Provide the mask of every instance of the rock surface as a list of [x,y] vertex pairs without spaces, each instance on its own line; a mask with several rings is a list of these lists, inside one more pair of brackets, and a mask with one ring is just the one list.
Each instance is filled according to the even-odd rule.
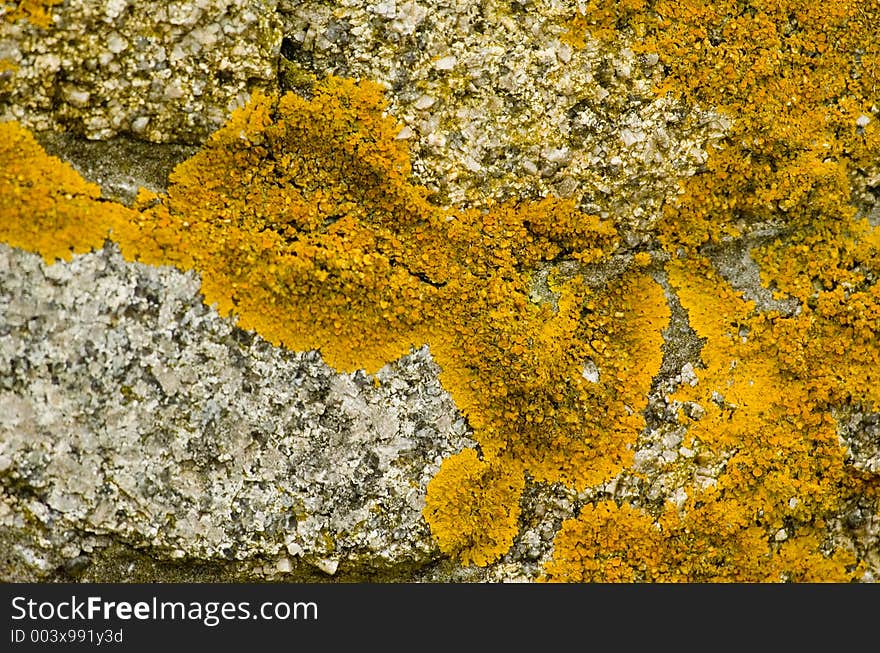
[[282,33],[271,1],[198,0],[194,2],[137,3],[126,0],[79,0],[48,6],[50,17],[44,26],[21,18],[12,22],[0,20],[0,58],[6,65],[0,73],[0,120],[17,120],[34,130],[58,129],[93,140],[105,140],[121,134],[156,142],[199,143],[224,122],[230,111],[244,103],[254,88],[271,85],[276,78],[276,59]]
[[[144,5],[120,0],[44,3],[45,18],[0,15],[0,121],[15,120],[34,131],[42,144],[103,188],[104,198],[131,204],[140,186],[161,193],[174,166],[191,155],[257,88],[308,93],[312,80],[334,74],[382,83],[411,155],[413,182],[426,186],[432,202],[449,207],[486,209],[501,201],[558,196],[614,223],[623,241],[613,256],[589,268],[563,256],[533,271],[529,301],[560,308],[551,281],[582,275],[589,287],[602,288],[621,276],[641,254],[671,314],[663,335],[663,362],[652,383],[630,468],[582,491],[525,477],[517,535],[507,554],[486,567],[464,566],[441,553],[423,516],[427,486],[445,459],[480,444],[442,382],[428,345],[384,366],[376,375],[338,373],[323,362],[319,352],[292,352],[272,345],[204,304],[197,273],[127,262],[109,240],[103,249],[52,264],[0,242],[0,577],[4,580],[305,580],[532,581],[543,575],[563,525],[604,501],[657,516],[666,508],[683,514],[694,498],[715,488],[744,446],[708,447],[687,432],[708,414],[742,409],[715,391],[706,402],[674,397],[681,389],[707,388],[706,337],[699,336],[695,304],[682,301],[665,265],[696,254],[661,242],[655,229],[667,208],[726,141],[736,121],[728,114],[654,90],[667,73],[657,54],[587,38],[573,44],[568,20],[584,3],[550,0],[332,1],[202,0]],[[697,248],[719,278],[753,306],[755,321],[794,320],[815,306],[767,283],[754,251],[793,236],[780,219],[761,221]],[[816,551],[848,551],[859,559],[858,580],[874,581],[880,574],[880,502],[876,490],[848,497],[826,513]],[[845,473],[875,488],[880,456],[877,407],[854,403],[833,410]],[[878,226],[877,177],[858,167],[851,200],[858,214]],[[818,521],[810,516],[767,527],[758,539],[776,551]],[[861,261],[853,264],[867,290],[877,285],[877,272]],[[581,375],[590,384],[602,380],[602,366],[587,358]],[[876,126],[865,114],[854,123],[863,132]],[[795,515],[802,498],[779,500]],[[735,336],[746,344],[751,334],[744,327]]]
[[580,48],[567,43],[565,19],[571,15],[572,5],[558,2],[485,2],[480,0],[383,2],[355,0],[341,4],[311,1],[278,3],[287,41],[282,53],[297,66],[316,73],[373,79],[388,86],[392,113],[404,124],[398,137],[411,143],[415,179],[434,191],[438,203],[482,206],[491,200],[540,197],[550,194],[574,198],[589,212],[617,218],[630,229],[632,239],[655,223],[663,198],[676,189],[677,178],[692,174],[706,159],[706,146],[724,134],[726,119],[716,113],[655,96],[652,90],[662,71],[655,56],[639,55],[628,49],[617,51],[590,39]]
[[373,571],[427,564],[436,554],[421,516],[426,485],[444,458],[470,445],[466,424],[440,385],[428,349],[418,350],[381,370],[376,376],[338,374],[324,365],[318,352],[291,353],[271,346],[203,306],[194,275],[124,262],[113,247],[47,267],[37,257],[0,245],[0,305],[4,319],[0,332],[0,470],[5,480],[2,524],[10,539],[25,517],[44,531],[47,541],[36,547],[22,542],[11,548],[17,574],[36,565],[48,573],[93,550],[96,541],[110,535],[136,548],[152,547],[162,557],[208,560],[276,560],[279,573],[300,558],[331,575],[339,565]]

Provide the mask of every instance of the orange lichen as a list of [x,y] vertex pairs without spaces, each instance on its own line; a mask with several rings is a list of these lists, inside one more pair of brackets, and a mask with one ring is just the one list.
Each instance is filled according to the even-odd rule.
[[544,580],[551,582],[647,582],[655,580],[662,565],[663,535],[650,516],[627,505],[618,506],[608,501],[583,507],[578,518],[564,521],[555,541],[555,554],[553,560],[546,565]]
[[521,466],[515,461],[496,461],[492,464],[479,460],[474,450],[467,449],[446,460],[439,471],[429,484],[424,515],[443,552],[456,556],[465,564],[485,565],[494,561],[508,550],[518,530],[518,520],[520,512],[519,498],[524,487],[524,476]]
[[[439,340],[436,354],[443,369],[441,380],[471,421],[485,454],[490,457],[503,454],[523,462],[536,479],[553,482],[559,481],[581,489],[609,478],[630,464],[632,443],[644,424],[642,414],[652,377],[661,363],[661,330],[669,316],[660,288],[648,277],[631,273],[613,282],[608,290],[592,291],[576,281],[561,286],[558,312],[528,305],[521,296],[513,295],[520,306],[507,307],[495,298],[470,320],[457,326],[457,341]],[[591,383],[582,374],[588,360],[598,369],[599,379]],[[472,306],[481,309],[477,297]]]
[[[140,191],[133,211],[99,199],[98,189],[43,152],[22,128],[0,124],[0,240],[40,253],[49,261],[100,246],[109,234],[128,259],[198,270],[206,300],[274,343],[294,349],[318,349],[336,369],[372,371],[425,342],[442,369],[441,381],[470,420],[481,454],[469,449],[446,461],[428,487],[424,514],[442,550],[472,564],[488,564],[506,552],[515,537],[525,476],[582,490],[606,481],[630,465],[653,378],[661,366],[662,334],[670,313],[662,289],[650,276],[655,258],[645,252],[634,255],[632,267],[596,289],[583,274],[549,276],[550,302],[530,299],[534,270],[566,260],[585,266],[603,261],[618,247],[615,228],[560,199],[501,204],[484,211],[447,211],[428,203],[426,190],[409,182],[410,160],[378,85],[331,78],[314,84],[310,98],[256,94],[194,157],[173,171],[167,196]],[[669,205],[660,237],[676,255],[771,219],[794,233],[753,251],[766,285],[801,302],[799,313],[789,316],[755,310],[702,257],[671,261],[665,271],[697,335],[704,339],[696,386],[682,386],[669,400],[702,406],[702,411],[679,414],[689,446],[724,469],[712,483],[690,483],[684,504],[648,511],[608,502],[586,507],[560,531],[547,579],[616,581],[845,580],[860,572],[852,553],[829,540],[828,526],[852,498],[877,493],[880,480],[854,472],[844,461],[830,409],[849,402],[876,410],[880,396],[880,229],[855,219],[848,202],[853,165],[867,165],[878,139],[872,121],[852,133],[842,128],[863,106],[828,80],[826,103],[805,113],[778,113],[789,82],[772,83],[780,69],[761,70],[739,33],[728,35],[721,51],[733,59],[735,91],[710,91],[716,75],[669,60],[669,85],[692,83],[685,98],[743,112],[730,142],[711,156],[705,172],[688,182],[679,203]],[[711,28],[735,3],[701,4],[695,13],[670,7],[661,22],[638,24],[647,4],[633,0],[619,25],[655,44],[661,38],[682,38],[681,57],[706,39],[690,31]],[[777,5],[737,15],[738,24],[764,29],[760,38],[780,39]],[[764,107],[738,107],[737,92],[753,92],[759,80],[771,90]],[[815,65],[826,73],[840,63],[841,51],[828,45]]]
[[[331,78],[315,84],[308,100],[291,93],[281,97],[256,94],[196,155],[172,172],[167,197],[140,192],[130,219],[95,221],[100,234],[109,229],[126,258],[152,264],[169,264],[199,271],[206,300],[274,343],[294,349],[319,349],[327,362],[339,370],[375,369],[426,342],[442,369],[441,381],[470,421],[493,479],[511,466],[540,480],[561,481],[579,489],[606,480],[630,464],[630,449],[644,425],[642,414],[651,380],[661,364],[661,331],[669,315],[663,293],[641,264],[600,290],[588,288],[581,276],[550,280],[556,305],[529,300],[532,273],[538,265],[566,259],[584,264],[598,263],[618,245],[611,225],[577,210],[571,201],[549,198],[534,203],[498,205],[488,212],[443,210],[427,202],[427,190],[409,182],[410,164],[404,144],[394,138],[400,127],[385,112],[387,105],[377,85]],[[430,485],[426,514],[445,515],[462,497],[440,482]],[[514,530],[499,523],[491,552],[480,553],[475,543],[466,555],[473,561],[487,561],[512,542]],[[489,505],[499,495],[488,490],[480,514],[510,514],[510,505]],[[582,372],[588,360],[600,371],[598,380],[588,381]]]
[[561,40],[575,48],[581,49],[586,46],[586,34],[598,39],[611,39],[615,37],[619,29],[624,26],[633,26],[631,20],[645,11],[647,0],[617,0],[613,2],[591,2],[585,3],[568,23],[566,32],[562,35]]
[[767,537],[764,529],[730,510],[725,502],[715,501],[714,492],[706,492],[700,502],[689,502],[687,517],[681,518],[670,508],[657,520],[641,510],[607,501],[585,507],[577,519],[565,520],[555,542],[554,558],[545,566],[544,582],[844,582],[852,578],[853,557],[841,550],[828,557],[820,553],[822,541],[810,532],[781,543]]
[[[705,411],[700,419],[681,418],[688,427],[688,437],[707,455],[726,460],[725,469],[712,490],[695,492],[685,510],[684,523],[691,537],[711,542],[713,551],[731,556],[723,574],[732,580],[769,578],[774,573],[793,573],[797,570],[776,569],[774,544],[778,538],[791,548],[800,539],[823,541],[825,521],[833,516],[845,500],[863,490],[863,484],[847,470],[832,417],[811,386],[813,380],[795,378],[780,364],[779,351],[797,339],[805,318],[757,313],[752,302],[745,301],[703,261],[672,264],[669,278],[689,316],[690,323],[699,336],[706,338],[700,357],[705,367],[696,371],[699,381],[695,386],[683,386],[674,397],[679,400],[699,403]],[[829,581],[844,578],[848,571],[841,559]],[[720,524],[726,524],[725,545],[713,539]],[[685,549],[694,549],[686,539]]]
[[605,40],[621,39],[635,51],[657,53],[665,70],[656,92],[671,93],[701,107],[714,109],[734,119],[723,142],[711,150],[705,169],[682,184],[684,193],[667,203],[662,238],[672,248],[683,245],[691,247],[768,222],[798,226],[824,216],[836,221],[852,215],[850,183],[854,176],[877,167],[880,137],[876,116],[877,85],[880,80],[880,43],[875,37],[880,7],[846,0],[818,3],[807,0],[687,0],[657,0],[651,3],[592,0],[583,16],[577,14],[568,28],[582,39],[586,33]]
[[393,121],[382,117],[378,87],[333,79],[309,102],[291,93],[280,99],[258,94],[210,139],[202,151],[173,171],[167,199],[145,211],[139,224],[130,226],[128,234],[114,233],[126,256],[150,263],[172,264],[202,271],[204,296],[223,313],[235,312],[243,328],[255,329],[272,342],[299,350],[320,348],[327,362],[340,369],[377,369],[425,340],[413,330],[428,327],[428,313],[417,309],[440,291],[416,276],[437,265],[437,261],[413,261],[409,268],[403,235],[438,224],[419,188],[403,184],[409,172],[407,155],[393,139]]
[[[788,371],[780,352],[797,342],[810,318],[805,314],[789,317],[757,312],[753,303],[743,300],[705,261],[693,260],[670,264],[670,279],[696,333],[706,340],[700,355],[704,367],[697,370],[698,384],[682,386],[673,399],[698,403],[704,411],[698,420],[680,416],[688,428],[688,439],[706,456],[726,461],[724,471],[710,490],[696,488],[684,509],[683,526],[687,533],[681,549],[691,552],[688,557],[705,566],[705,555],[694,555],[700,541],[725,563],[710,565],[719,569],[713,576],[733,580],[780,580],[809,568],[826,570],[830,581],[852,576],[852,559],[843,551],[836,551],[836,564],[825,558],[805,557],[802,569],[779,567],[779,549],[796,547],[799,541],[817,542],[825,540],[825,525],[848,499],[865,491],[865,483],[845,466],[844,453],[838,442],[835,423],[817,387],[832,380],[834,368],[816,369],[818,376],[799,378]],[[822,339],[813,343],[823,347]]]
[[15,123],[0,123],[0,202],[0,241],[41,254],[48,264],[58,259],[70,260],[74,253],[82,253],[103,246],[112,222],[130,220],[136,215],[121,205],[100,201],[100,189],[97,185],[88,183],[69,165],[47,155],[29,132]]
[[784,320],[775,325],[774,333],[778,338],[776,355],[782,369],[805,384],[815,405],[823,406],[861,404],[873,411],[880,407],[880,227],[873,227],[865,220],[826,225],[797,234],[784,243],[777,241],[754,250],[754,255],[761,267],[762,281],[778,293],[796,298],[801,304],[801,313],[796,320]]
[[59,4],[62,0],[20,0],[16,2],[5,2],[0,5],[0,15],[6,22],[14,22],[23,19],[34,25],[44,28],[50,27],[52,23],[51,8],[54,5]]
[[[855,497],[876,496],[880,482],[847,466],[830,408],[849,401],[876,407],[880,342],[877,306],[865,297],[849,307],[848,300],[863,292],[874,298],[876,275],[878,229],[859,222],[858,236],[839,239],[835,257],[823,258],[797,244],[792,252],[778,244],[762,249],[762,260],[773,273],[767,277],[804,302],[799,314],[788,316],[760,312],[731,288],[704,259],[678,260],[668,264],[669,278],[696,334],[704,340],[695,386],[683,385],[670,399],[703,409],[680,414],[680,422],[687,427],[687,445],[699,451],[701,460],[723,461],[723,472],[710,484],[693,482],[680,509],[669,503],[656,515],[608,503],[583,510],[578,519],[566,522],[558,537],[553,561],[546,566],[546,579],[553,581],[817,581],[840,582],[857,578],[862,572],[852,551],[830,543],[827,527]],[[847,299],[837,297],[835,289],[815,290],[814,281],[831,279],[844,283],[861,283]]]

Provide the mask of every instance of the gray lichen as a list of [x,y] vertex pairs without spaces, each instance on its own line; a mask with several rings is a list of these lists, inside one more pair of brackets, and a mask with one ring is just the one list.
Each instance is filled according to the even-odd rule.
[[265,559],[281,574],[301,559],[332,575],[339,565],[377,569],[428,564],[437,554],[421,514],[426,486],[444,458],[472,445],[463,419],[437,380],[437,369],[424,348],[386,366],[374,376],[336,373],[325,365],[317,352],[294,353],[273,347],[258,337],[243,331],[202,303],[196,275],[124,262],[114,247],[47,267],[38,257],[1,245],[0,250],[0,456],[0,526],[15,543],[6,551],[18,564],[3,566],[7,581],[16,567],[46,574],[112,541],[150,550],[159,560],[198,558],[202,562]]

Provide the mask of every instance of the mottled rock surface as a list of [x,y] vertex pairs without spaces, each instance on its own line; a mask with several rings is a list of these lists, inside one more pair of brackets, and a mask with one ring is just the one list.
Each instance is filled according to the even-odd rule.
[[274,12],[275,3],[263,0],[232,2],[225,0],[198,0],[191,2],[136,3],[125,0],[75,0],[48,7],[50,22],[45,26],[23,19],[10,22],[0,20],[0,108],[0,120],[17,120],[34,130],[58,129],[94,140],[106,140],[122,133],[154,142],[198,143],[223,123],[230,111],[246,102],[254,88],[271,85],[276,77],[276,57],[281,38],[280,24]]
[[[662,212],[729,134],[734,118],[653,91],[665,74],[657,56],[585,38],[574,44],[565,21],[584,3],[565,1],[222,0],[141,4],[119,0],[70,0],[46,7],[48,23],[0,18],[0,121],[15,120],[35,131],[42,144],[102,187],[104,196],[130,204],[139,187],[164,191],[167,175],[258,88],[308,93],[310,80],[336,74],[382,83],[412,157],[414,181],[429,188],[433,203],[456,207],[486,207],[504,199],[574,198],[582,210],[610,219],[623,237],[620,250],[590,270],[565,257],[534,270],[530,301],[558,306],[549,281],[583,274],[590,287],[601,288],[624,273],[637,251],[651,259],[651,274],[663,290],[672,315],[663,333],[663,362],[652,386],[630,469],[582,492],[527,478],[517,538],[505,556],[484,568],[466,567],[440,554],[422,515],[426,487],[445,459],[475,444],[468,424],[443,388],[428,346],[390,363],[375,375],[338,373],[324,364],[319,353],[278,349],[203,303],[197,274],[124,262],[115,245],[53,265],[0,243],[0,577],[4,580],[311,580],[532,581],[543,572],[563,521],[606,499],[655,514],[666,504],[681,511],[690,497],[715,487],[735,451],[708,452],[689,440],[679,416],[699,421],[714,405],[671,400],[677,388],[698,386],[703,344],[662,268],[677,253],[663,250],[652,230]],[[806,304],[763,285],[752,248],[791,236],[778,225],[761,223],[754,231],[701,247],[700,254],[759,314],[797,317]],[[869,582],[880,575],[880,508],[876,496],[855,497],[830,519],[822,546],[856,551]],[[876,408],[845,406],[834,415],[847,467],[854,475],[880,472],[880,433]],[[873,176],[851,202],[875,226],[880,220],[879,181]],[[589,358],[581,374],[593,384],[601,369]],[[783,527],[771,537],[779,544],[793,535]]]
[[[339,564],[372,571],[424,565],[437,555],[422,517],[425,487],[443,458],[471,445],[466,424],[437,380],[437,370],[426,347],[385,367],[375,376],[336,373],[325,365],[317,352],[290,353],[237,328],[201,302],[197,277],[174,270],[125,263],[113,247],[48,267],[37,257],[0,244],[0,460],[0,528],[11,543],[2,574],[6,580],[50,574],[91,551],[109,536],[136,548],[150,547],[154,556],[212,561],[268,559],[280,571],[288,571],[301,559],[331,575]],[[24,538],[36,528],[44,535],[35,543]]]
[[612,217],[631,228],[631,239],[655,221],[664,198],[675,191],[678,178],[692,174],[706,159],[706,146],[724,134],[726,120],[715,113],[656,96],[652,90],[662,72],[656,57],[611,49],[588,38],[581,48],[567,43],[565,20],[573,15],[574,2],[484,2],[477,0],[445,0],[440,2],[351,0],[340,4],[309,0],[302,2],[278,2],[287,38],[283,54],[305,70],[376,80],[388,86],[392,113],[404,124],[398,137],[411,143],[415,179],[434,191],[438,203],[484,205],[486,201],[554,195],[576,198],[586,211]]

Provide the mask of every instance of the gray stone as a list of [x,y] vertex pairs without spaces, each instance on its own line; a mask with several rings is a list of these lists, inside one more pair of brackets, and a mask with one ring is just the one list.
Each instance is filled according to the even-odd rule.
[[[463,418],[437,380],[437,369],[425,347],[389,364],[374,375],[336,373],[325,365],[317,352],[288,353],[237,327],[202,303],[195,274],[125,262],[113,246],[48,267],[38,257],[0,244],[0,379],[0,527],[15,543],[8,553],[18,564],[3,567],[5,580],[20,579],[22,567],[38,578],[86,551],[121,542],[148,551],[156,559],[242,560],[294,556],[330,574],[339,568],[375,570],[426,564],[438,555],[421,514],[426,486],[443,459],[472,444]],[[291,562],[273,564],[278,573],[289,571]]]

